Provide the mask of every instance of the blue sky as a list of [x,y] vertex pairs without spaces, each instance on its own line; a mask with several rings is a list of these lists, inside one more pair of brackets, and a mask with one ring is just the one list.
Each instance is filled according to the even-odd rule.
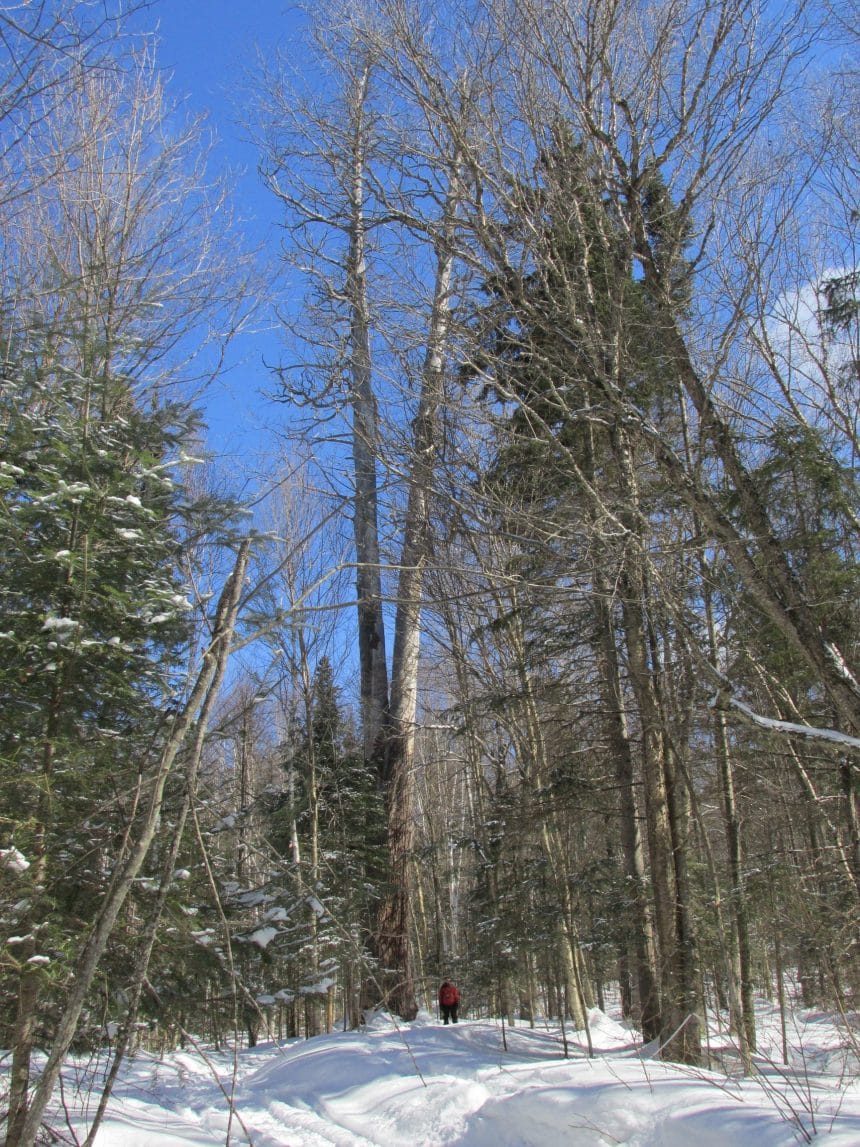
[[[265,242],[270,252],[277,251],[278,204],[262,186],[256,171],[259,155],[241,127],[242,108],[259,52],[272,52],[279,46],[287,47],[297,35],[303,17],[294,4],[282,0],[152,0],[139,25],[158,34],[158,60],[169,79],[168,95],[192,114],[204,113],[218,141],[214,156],[215,164],[232,169],[236,191],[236,213],[243,219],[251,242]],[[258,449],[271,449],[272,437],[267,428],[284,418],[285,411],[259,398],[257,392],[272,388],[272,379],[262,360],[271,362],[278,356],[280,345],[276,334],[262,332],[242,338],[233,349],[226,378],[211,389],[204,406],[210,427],[210,447],[230,468],[234,459],[249,460]]]

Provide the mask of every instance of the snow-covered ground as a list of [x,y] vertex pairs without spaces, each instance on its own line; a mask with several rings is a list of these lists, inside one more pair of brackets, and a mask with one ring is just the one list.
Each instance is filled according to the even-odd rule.
[[[823,1013],[797,1013],[788,1033],[793,1048],[791,1069],[782,1068],[782,1042],[776,1012],[764,1003],[759,1013],[762,1052],[760,1076],[752,1080],[662,1063],[636,1052],[626,1028],[596,1010],[592,1014],[593,1059],[573,1034],[565,1060],[558,1026],[504,1028],[497,1021],[477,1020],[446,1027],[425,1013],[412,1024],[396,1025],[381,1015],[365,1031],[340,1033],[281,1045],[270,1043],[235,1054],[180,1051],[159,1059],[143,1053],[125,1065],[96,1147],[183,1147],[187,1145],[252,1143],[257,1147],[449,1147],[535,1147],[619,1145],[634,1147],[772,1147],[814,1140],[836,1147],[860,1145],[860,1086],[849,1034]],[[51,1121],[67,1142],[82,1141],[99,1094],[83,1060],[66,1072],[63,1091],[66,1113],[56,1107]],[[724,1037],[712,1031],[711,1050],[726,1046]]]

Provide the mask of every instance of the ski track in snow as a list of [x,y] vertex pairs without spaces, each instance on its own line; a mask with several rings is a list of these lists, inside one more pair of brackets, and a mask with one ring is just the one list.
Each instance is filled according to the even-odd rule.
[[[829,1017],[811,1014],[795,1025],[796,1056],[805,1056],[804,1070],[794,1074],[763,1062],[761,1080],[742,1080],[714,1072],[681,1067],[636,1055],[628,1029],[595,1010],[591,1015],[595,1058],[588,1060],[579,1034],[568,1033],[572,1058],[565,1060],[558,1028],[505,1028],[506,1050],[500,1023],[480,1020],[444,1027],[424,1012],[415,1023],[398,1025],[380,1016],[365,1031],[340,1033],[278,1045],[272,1043],[231,1054],[211,1052],[208,1065],[201,1056],[185,1050],[159,1059],[143,1053],[125,1065],[95,1147],[178,1147],[251,1143],[256,1147],[603,1147],[779,1147],[804,1141],[794,1121],[798,1117],[830,1147],[856,1147],[860,1142],[860,1084],[846,1075],[845,1041]],[[88,1090],[83,1062],[68,1073],[64,1094],[75,1133],[81,1141],[98,1098],[97,1085]],[[772,1032],[765,1024],[761,1043],[775,1061]],[[773,1010],[762,1005],[759,1019],[773,1018]],[[223,1093],[234,1095],[233,1118]],[[55,1111],[55,1127],[65,1120]]]

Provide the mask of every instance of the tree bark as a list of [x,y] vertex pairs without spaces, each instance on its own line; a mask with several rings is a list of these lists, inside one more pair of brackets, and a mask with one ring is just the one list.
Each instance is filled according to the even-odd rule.
[[643,850],[635,797],[635,766],[629,736],[608,587],[599,571],[595,576],[595,586],[601,683],[606,709],[605,721],[614,762],[619,794],[620,831],[624,873],[629,891],[629,915],[624,927],[627,937],[625,952],[628,962],[632,956],[633,974],[637,989],[638,1017],[645,1040],[658,1039],[660,1031],[660,996],[653,965],[653,930],[648,914]]
[[439,232],[436,238],[436,272],[418,408],[412,427],[412,461],[408,481],[408,496],[398,582],[390,697],[383,778],[388,824],[388,877],[386,893],[380,911],[376,943],[385,1000],[404,1019],[413,1019],[417,1011],[409,938],[409,860],[414,838],[414,767],[422,600],[425,570],[430,553],[430,504],[439,438],[439,417],[444,401],[444,369],[451,308],[450,294],[454,263],[454,232],[461,191],[455,157]]
[[346,291],[350,317],[349,363],[354,483],[353,519],[357,569],[358,635],[362,731],[365,760],[381,769],[385,720],[389,704],[379,542],[377,468],[379,437],[377,405],[373,387],[367,273],[367,227],[365,217],[366,156],[368,145],[365,112],[371,69],[366,65],[360,74],[352,97],[351,180],[349,187],[349,246],[347,260]]
[[647,566],[639,526],[639,497],[630,444],[623,426],[615,424],[611,436],[623,506],[622,517],[629,531],[626,551],[618,577],[629,672],[638,710],[642,741],[643,782],[655,924],[659,958],[662,1054],[669,1059],[698,1064],[701,1052],[697,1015],[694,1007],[693,942],[689,924],[685,870],[686,839],[681,827],[678,792],[658,694],[657,667],[653,662],[645,604],[650,600]]
[[172,770],[176,757],[195,721],[206,723],[225,671],[232,635],[236,622],[250,549],[250,540],[241,542],[234,567],[219,600],[213,627],[213,635],[189,698],[174,725],[150,782],[149,800],[128,855],[112,879],[89,936],[76,961],[75,972],[51,1051],[16,1137],[7,1139],[6,1147],[33,1147],[40,1129],[42,1117],[49,1101],[68,1050],[72,1043],[84,1004],[118,916],[155,836],[159,824],[165,783]]

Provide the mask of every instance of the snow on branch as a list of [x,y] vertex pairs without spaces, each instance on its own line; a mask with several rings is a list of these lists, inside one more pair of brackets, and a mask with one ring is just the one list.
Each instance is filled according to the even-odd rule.
[[6,849],[0,849],[0,867],[16,873],[21,873],[30,867],[30,863],[18,849],[14,847]]
[[711,702],[711,707],[716,710],[737,712],[746,720],[758,727],[782,734],[796,736],[801,736],[811,739],[829,741],[845,748],[860,749],[860,739],[830,728],[821,728],[763,716],[738,699],[721,690]]

